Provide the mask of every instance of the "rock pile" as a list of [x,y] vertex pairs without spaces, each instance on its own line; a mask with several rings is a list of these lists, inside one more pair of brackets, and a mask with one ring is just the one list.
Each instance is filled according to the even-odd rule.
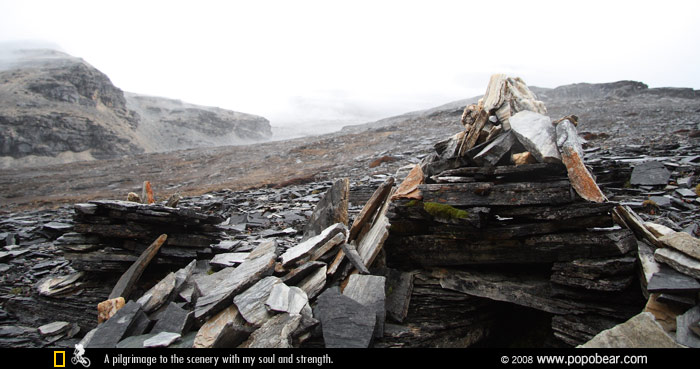
[[[636,214],[632,213],[633,216],[625,219],[640,235],[643,240],[639,242],[639,263],[641,267],[641,284],[648,301],[644,311],[653,315],[665,332],[675,339],[678,344],[696,348],[700,347],[700,332],[697,327],[700,317],[700,240],[684,232],[676,232],[662,225],[650,222],[642,224]],[[604,347],[604,343],[597,341],[593,343]]]
[[[100,315],[104,321],[84,337],[85,347],[256,347],[279,348],[298,346],[313,336],[312,328],[322,324],[315,337],[323,337],[326,347],[368,347],[374,337],[383,337],[385,277],[357,274],[358,270],[367,273],[366,265],[372,263],[388,232],[384,204],[391,191],[394,179],[389,179],[376,191],[350,227],[341,220],[348,221],[349,185],[347,178],[335,182],[318,203],[301,241],[290,247],[281,247],[273,237],[247,250],[217,255],[209,261],[192,261],[185,267],[168,275],[136,300],[129,300],[131,288],[148,261],[171,236],[162,236],[148,248],[122,277],[113,290],[110,299],[99,304]],[[111,201],[89,203],[95,205],[125,208],[125,203]],[[129,214],[137,214],[155,207],[133,204]],[[334,289],[324,291],[328,285],[346,280],[344,292]],[[173,210],[167,214],[182,214]]]
[[135,202],[114,200],[98,200],[87,203],[75,205],[74,231],[61,236],[55,243],[64,251],[65,258],[70,260],[74,268],[85,271],[123,272],[129,264],[133,263],[149,243],[161,234],[168,234],[167,242],[156,258],[155,263],[179,266],[185,265],[192,259],[211,258],[214,252],[210,245],[218,243],[223,230],[216,226],[225,220],[219,215],[212,215],[186,208],[177,208],[154,204],[147,205]]
[[[607,201],[583,163],[583,154],[575,127],[576,117],[568,117],[552,123],[543,106],[520,80],[498,75],[493,78],[481,103],[467,107],[463,116],[465,131],[435,146],[436,152],[414,168],[412,176],[399,187],[389,211],[391,231],[385,246],[387,266],[416,277],[408,311],[400,321],[405,332],[413,332],[415,341],[403,339],[407,345],[424,345],[424,339],[436,332],[421,323],[440,314],[435,311],[455,308],[455,301],[446,296],[461,296],[460,305],[471,313],[438,319],[462,328],[456,331],[443,322],[444,331],[438,339],[446,342],[470,336],[471,342],[460,341],[460,345],[476,343],[492,327],[496,312],[509,308],[500,301],[549,313],[553,335],[570,346],[584,343],[600,331],[624,321],[639,312],[643,304],[635,274],[636,240],[632,232],[614,225],[612,212],[616,204]],[[429,299],[431,309],[413,308],[414,298],[423,303],[427,294],[446,297]]]

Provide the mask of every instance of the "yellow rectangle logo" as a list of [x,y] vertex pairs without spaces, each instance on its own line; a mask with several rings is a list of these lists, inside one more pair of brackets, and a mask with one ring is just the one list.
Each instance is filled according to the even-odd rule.
[[[61,368],[66,366],[65,361],[65,351],[54,351],[54,367],[59,367]],[[60,361],[59,363],[59,359],[60,357]]]

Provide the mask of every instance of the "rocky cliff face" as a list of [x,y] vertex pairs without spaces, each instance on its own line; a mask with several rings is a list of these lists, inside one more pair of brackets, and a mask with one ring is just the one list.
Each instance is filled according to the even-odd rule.
[[67,153],[82,154],[81,158],[104,158],[118,155],[144,152],[140,141],[134,131],[138,124],[138,115],[128,110],[122,91],[112,85],[107,76],[80,59],[58,52],[57,51],[16,51],[16,63],[0,73],[0,124],[3,128],[0,132],[0,156],[16,159],[27,157],[56,157]]
[[177,100],[141,95],[130,93],[125,93],[127,107],[132,111],[136,112],[140,117],[139,125],[136,130],[137,134],[145,139],[148,152],[158,152],[199,147],[222,146],[260,141],[268,139],[272,134],[270,125],[268,120],[262,117],[218,108],[201,106],[190,104]]
[[228,145],[263,140],[272,135],[269,122],[261,117],[216,108],[202,107],[173,100],[129,94],[114,86],[107,76],[81,59],[54,50],[17,50],[4,55],[0,63],[0,161],[0,167],[22,166],[108,158],[124,155],[197,147]]

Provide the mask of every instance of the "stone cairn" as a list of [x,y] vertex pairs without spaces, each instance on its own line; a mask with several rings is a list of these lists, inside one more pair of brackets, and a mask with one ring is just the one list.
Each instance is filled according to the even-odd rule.
[[122,272],[137,259],[151,241],[164,233],[168,235],[166,246],[161,249],[153,263],[172,266],[185,266],[193,259],[211,258],[216,250],[209,246],[218,243],[222,230],[216,226],[225,220],[220,216],[209,214],[188,208],[177,208],[177,195],[162,204],[156,204],[152,193],[150,184],[147,180],[144,184],[144,203],[138,202],[142,199],[133,193],[129,194],[129,199],[137,201],[101,200],[75,205],[74,227],[72,232],[63,235],[55,242],[64,252],[64,256],[72,262],[73,267],[79,270],[93,272]]
[[[626,320],[640,311],[639,284],[635,283],[636,239],[631,231],[614,226],[612,214],[615,204],[606,201],[582,161],[583,155],[575,126],[576,117],[567,117],[553,123],[545,114],[546,110],[520,79],[494,75],[480,104],[466,107],[462,120],[466,130],[435,146],[436,152],[414,168],[395,195],[388,214],[392,230],[385,246],[387,266],[415,276],[413,298],[422,299],[431,294],[444,295],[444,305],[456,309],[452,296],[461,296],[463,309],[473,312],[448,319],[435,299],[431,299],[432,309],[410,309],[404,317],[406,331],[433,341],[427,332],[414,329],[413,320],[431,319],[442,322],[443,340],[470,337],[471,344],[483,338],[502,316],[510,303],[543,312],[550,319],[554,336],[569,345],[583,344],[600,331]],[[475,315],[483,317],[473,323]]]

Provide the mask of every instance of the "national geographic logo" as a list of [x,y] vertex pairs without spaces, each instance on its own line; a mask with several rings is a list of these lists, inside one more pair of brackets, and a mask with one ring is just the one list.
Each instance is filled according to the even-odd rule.
[[54,351],[54,365],[52,365],[56,368],[63,368],[66,366],[65,363],[65,351]]

